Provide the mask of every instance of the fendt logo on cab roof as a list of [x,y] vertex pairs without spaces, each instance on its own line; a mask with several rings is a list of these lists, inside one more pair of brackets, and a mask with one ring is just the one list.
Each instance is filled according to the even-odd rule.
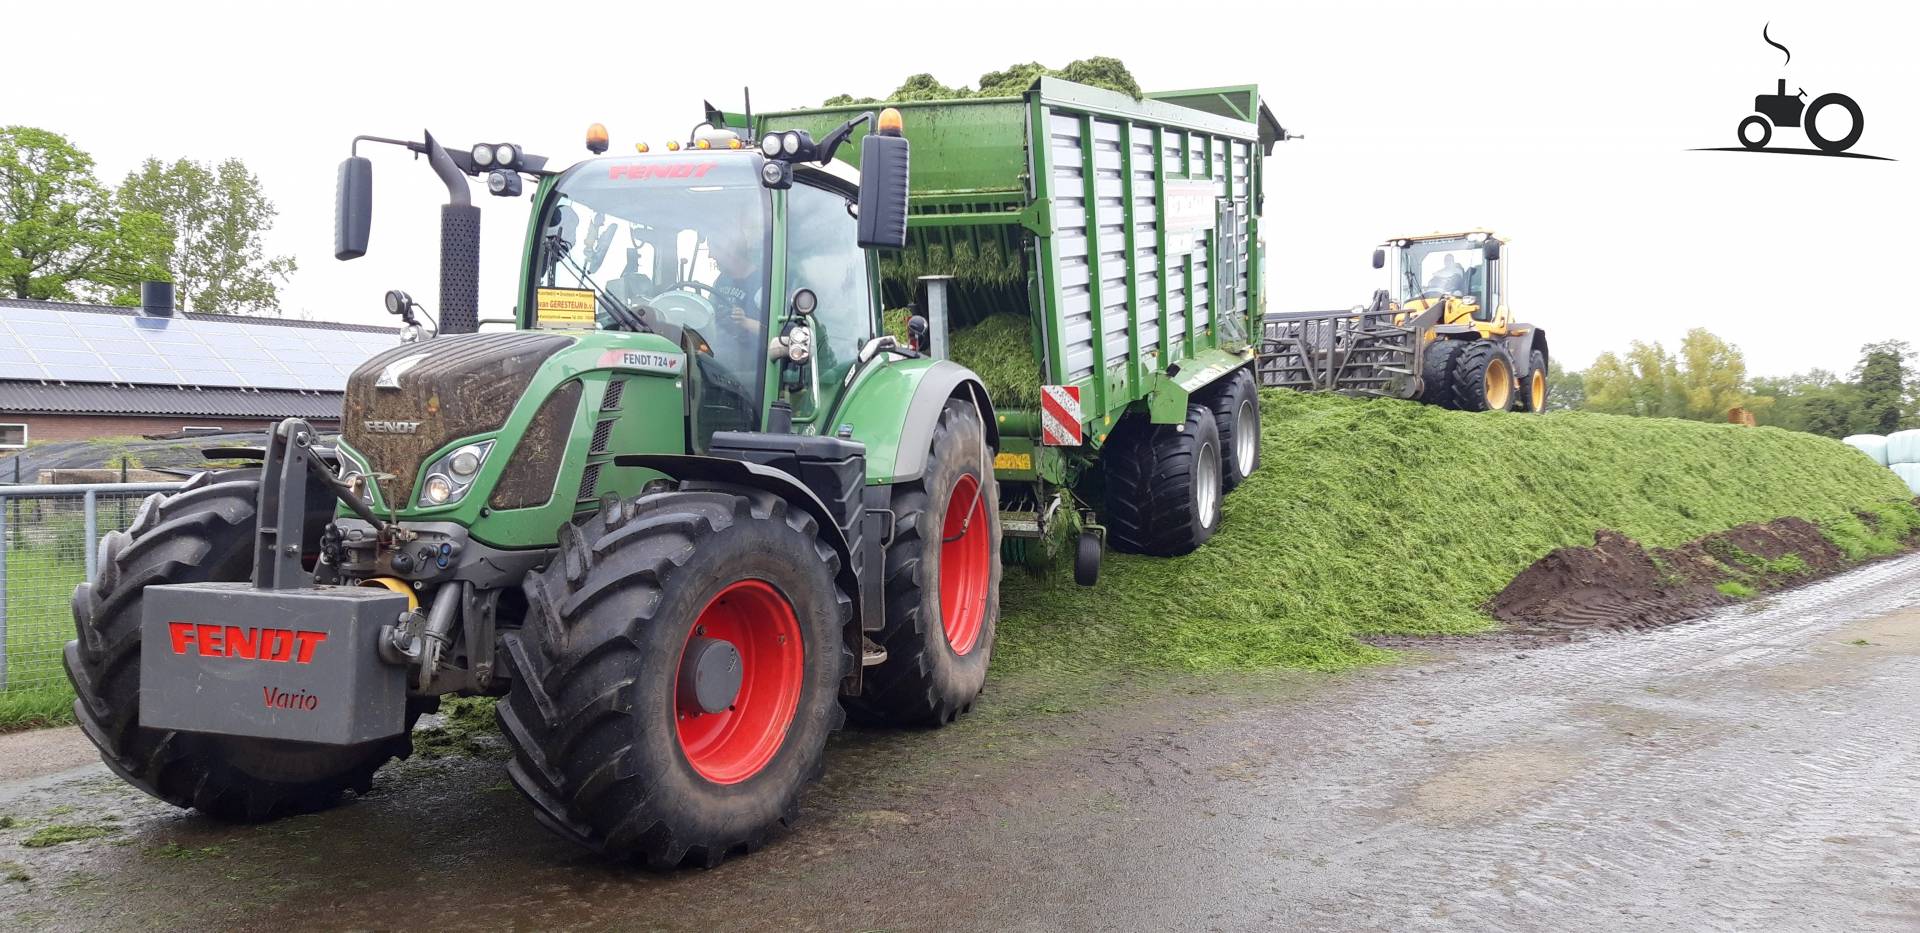
[[615,163],[608,167],[608,179],[613,180],[632,180],[701,178],[718,164],[710,161],[696,164],[687,162]]
[[327,632],[276,628],[225,626],[184,621],[168,622],[172,651],[179,656],[191,653],[210,658],[233,658],[279,663],[310,664],[317,646],[327,639]]

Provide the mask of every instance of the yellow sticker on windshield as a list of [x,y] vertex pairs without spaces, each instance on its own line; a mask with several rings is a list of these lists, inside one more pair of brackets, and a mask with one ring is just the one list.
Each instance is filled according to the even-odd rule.
[[595,323],[595,293],[589,289],[553,288],[542,287],[536,291],[536,326],[581,327],[592,327]]

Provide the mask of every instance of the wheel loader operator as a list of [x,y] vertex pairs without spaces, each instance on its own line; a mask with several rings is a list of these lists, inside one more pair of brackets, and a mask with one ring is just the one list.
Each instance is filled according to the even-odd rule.
[[1443,265],[1427,281],[1425,288],[1428,293],[1437,292],[1444,295],[1454,295],[1464,293],[1468,285],[1468,272],[1457,260],[1453,254],[1448,253],[1443,256]]

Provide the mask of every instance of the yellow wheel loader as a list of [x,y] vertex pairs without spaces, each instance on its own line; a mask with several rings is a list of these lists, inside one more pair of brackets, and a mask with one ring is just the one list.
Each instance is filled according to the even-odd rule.
[[1545,329],[1514,321],[1508,302],[1507,273],[1510,251],[1506,240],[1486,230],[1391,238],[1373,252],[1373,267],[1388,271],[1388,287],[1376,291],[1370,304],[1340,311],[1266,314],[1257,371],[1263,386],[1411,399],[1444,407],[1471,411],[1546,410],[1550,352]]

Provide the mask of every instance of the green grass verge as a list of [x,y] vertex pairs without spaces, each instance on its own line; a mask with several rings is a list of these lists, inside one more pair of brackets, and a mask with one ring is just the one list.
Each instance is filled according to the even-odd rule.
[[73,696],[61,667],[61,652],[74,631],[69,603],[74,587],[84,580],[84,564],[67,556],[78,553],[79,543],[62,541],[12,547],[7,552],[5,606],[6,690],[0,690],[0,732],[71,722]]
[[1612,528],[1653,547],[1668,547],[1745,523],[1795,516],[1816,521],[1855,558],[1893,552],[1920,521],[1899,478],[1834,440],[1775,429],[1573,413],[1547,415],[1458,413],[1413,403],[1264,391],[1263,467],[1225,501],[1222,529],[1206,547],[1179,559],[1109,556],[1099,587],[1076,588],[1062,571],[1040,578],[1010,568],[1004,578],[997,664],[1005,670],[1112,668],[1248,669],[1277,666],[1338,670],[1382,658],[1385,654],[1355,638],[1369,633],[1467,633],[1491,626],[1480,607],[1529,564],[1558,546],[1589,546],[1596,529]]

